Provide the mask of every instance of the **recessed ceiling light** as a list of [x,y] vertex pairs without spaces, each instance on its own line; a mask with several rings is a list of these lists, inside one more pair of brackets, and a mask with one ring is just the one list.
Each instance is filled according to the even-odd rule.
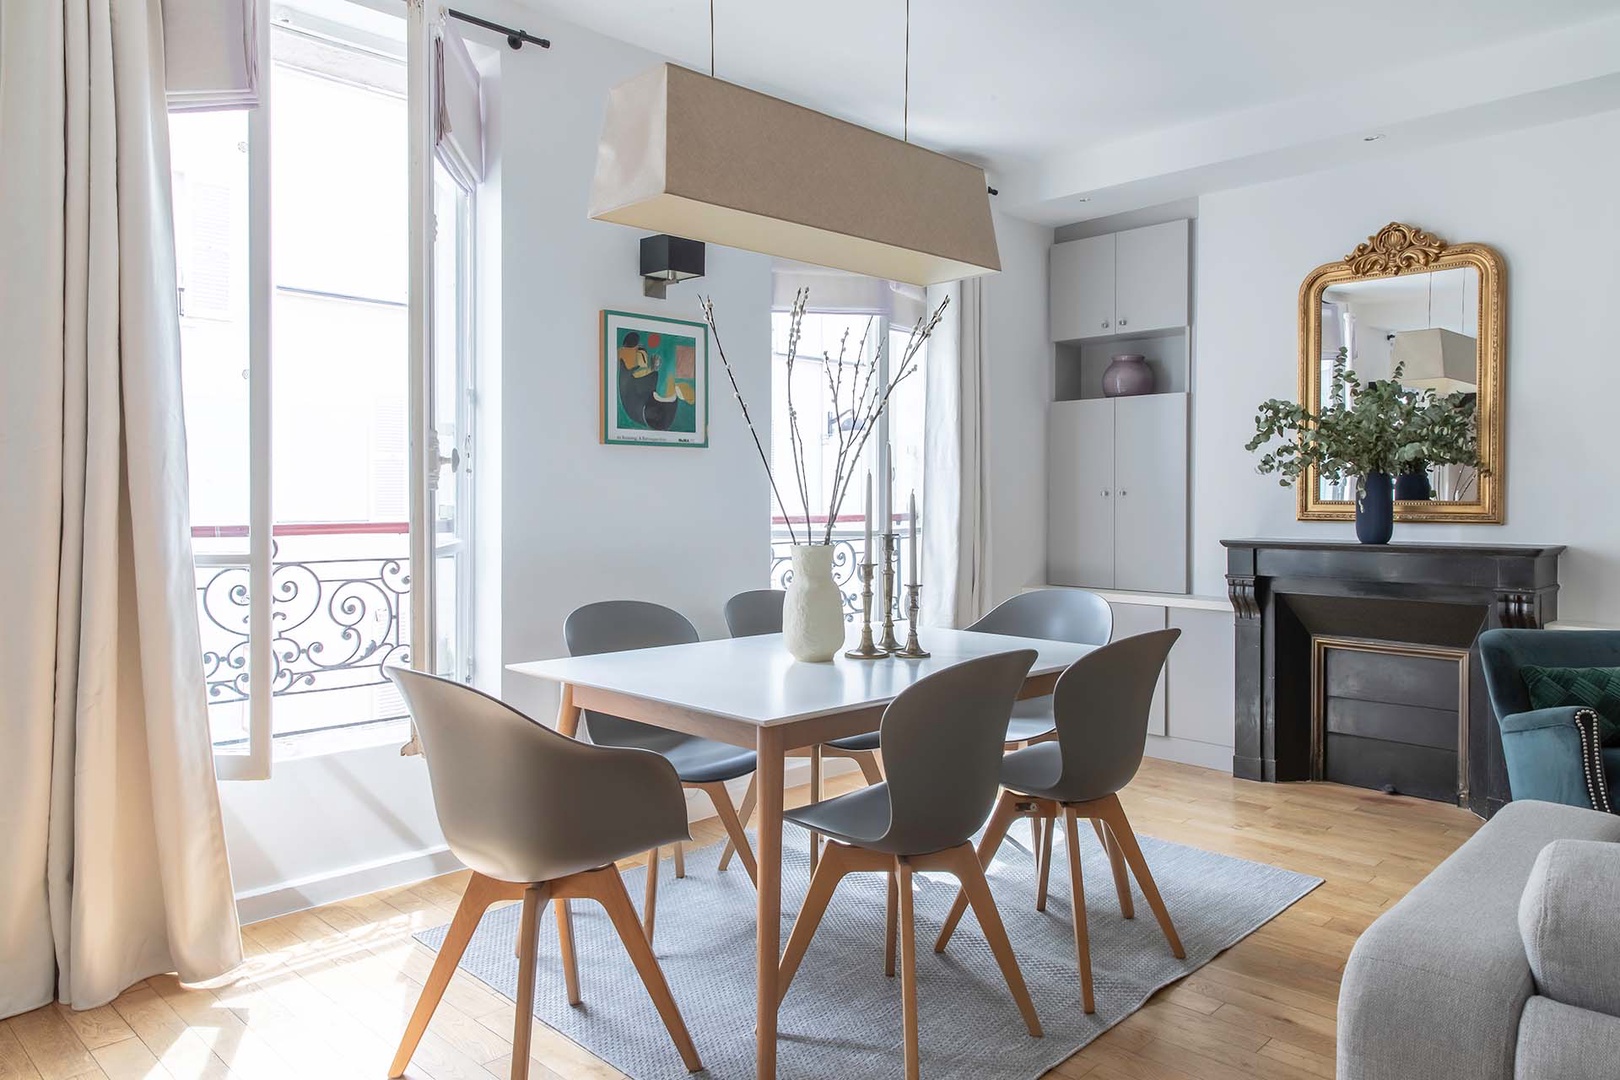
[[1363,137],[1363,141],[1369,143],[1378,141],[1384,139],[1385,135],[1381,133],[1375,133]]
[[1076,201],[1080,203],[1087,203],[1091,201],[1091,196],[1087,195],[1088,196],[1081,196],[1077,197]]

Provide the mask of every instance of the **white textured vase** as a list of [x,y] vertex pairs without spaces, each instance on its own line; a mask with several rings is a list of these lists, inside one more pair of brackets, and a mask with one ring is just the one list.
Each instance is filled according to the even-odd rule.
[[832,575],[833,548],[829,545],[794,545],[791,549],[792,576],[787,588],[783,612],[783,632],[787,648],[797,660],[809,662],[830,662],[843,646],[845,633],[843,596]]

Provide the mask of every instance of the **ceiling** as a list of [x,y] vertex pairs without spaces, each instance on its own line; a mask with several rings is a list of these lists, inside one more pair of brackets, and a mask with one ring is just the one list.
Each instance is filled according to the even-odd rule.
[[[1523,42],[1580,34],[1584,24],[1599,23],[1620,42],[1620,0],[1358,0],[1353,4],[1295,0],[1138,0],[1104,3],[1093,0],[911,0],[909,135],[917,142],[985,165],[1022,215],[1054,223],[1114,212],[1166,194],[1161,183],[1090,209],[1074,197],[1152,178],[1107,168],[1074,168],[1098,148],[1128,144],[1311,99],[1329,98],[1324,112],[1335,113],[1332,88],[1421,84],[1421,73],[1478,56],[1475,97],[1490,98],[1507,50]],[[898,136],[902,127],[906,0],[715,0],[715,74]],[[710,45],[708,0],[527,0],[526,5],[708,71]],[[1413,89],[1435,97],[1435,109],[1459,106],[1454,79]],[[1360,117],[1336,116],[1317,133],[1295,122],[1295,143]],[[1615,103],[1620,106],[1620,49],[1599,75],[1616,75]],[[1249,147],[1212,148],[1205,166]],[[1205,178],[1180,195],[1220,180]]]

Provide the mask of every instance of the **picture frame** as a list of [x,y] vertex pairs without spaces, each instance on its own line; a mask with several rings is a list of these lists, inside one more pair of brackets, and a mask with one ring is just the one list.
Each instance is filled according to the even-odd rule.
[[608,309],[600,313],[600,442],[610,445],[665,446],[700,448],[708,447],[709,365],[709,330],[705,323]]

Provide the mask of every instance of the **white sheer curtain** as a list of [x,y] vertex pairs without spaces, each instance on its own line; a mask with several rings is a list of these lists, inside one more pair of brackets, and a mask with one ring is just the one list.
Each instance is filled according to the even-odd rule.
[[948,295],[952,301],[930,341],[926,368],[925,483],[922,572],[923,578],[921,619],[924,625],[961,627],[985,613],[989,507],[984,475],[984,354],[985,296],[982,279],[975,278],[929,289],[928,306],[931,311]]
[[216,978],[240,962],[240,946],[206,718],[190,548],[161,20],[158,0],[55,0],[0,4],[0,334],[0,450],[6,459],[0,489],[0,836],[0,1018],[59,999],[77,1007],[99,1006],[142,977],[175,970],[187,982]]

